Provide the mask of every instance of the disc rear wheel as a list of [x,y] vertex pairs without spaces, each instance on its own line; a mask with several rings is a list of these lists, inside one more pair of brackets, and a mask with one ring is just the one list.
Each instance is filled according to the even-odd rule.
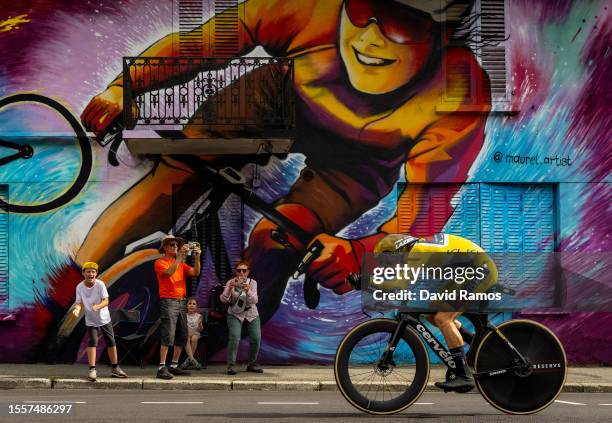
[[[498,328],[509,341],[529,362],[530,366],[500,374],[477,379],[476,384],[483,397],[492,405],[502,411],[512,414],[528,414],[538,412],[552,403],[560,393],[565,381],[567,369],[566,355],[562,345],[556,336],[545,326],[529,320],[514,320],[501,324]],[[504,341],[495,332],[489,332],[478,347],[475,357],[475,372],[494,372],[517,364],[516,358]]]

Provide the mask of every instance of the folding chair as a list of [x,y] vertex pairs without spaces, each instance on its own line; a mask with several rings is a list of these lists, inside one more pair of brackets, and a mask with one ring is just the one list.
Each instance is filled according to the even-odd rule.
[[[115,333],[115,341],[119,352],[120,349],[124,354],[118,359],[121,364],[127,357],[131,357],[135,362],[139,364],[141,368],[143,367],[142,352],[142,340],[146,337],[146,333],[142,333],[138,329],[140,325],[140,311],[136,310],[123,309],[119,309],[110,311]],[[126,326],[130,326],[134,329],[126,335],[123,335]],[[136,350],[137,356],[132,352]]]

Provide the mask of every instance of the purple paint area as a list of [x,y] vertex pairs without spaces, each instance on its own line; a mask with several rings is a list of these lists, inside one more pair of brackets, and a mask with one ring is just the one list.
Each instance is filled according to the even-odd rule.
[[67,105],[78,116],[91,97],[101,91],[122,70],[121,57],[139,53],[155,40],[171,31],[172,19],[172,2],[120,1],[55,1],[39,0],[27,2],[10,2],[4,4],[0,20],[26,14],[29,21],[10,31],[4,32],[0,38],[0,50],[13,53],[5,56],[0,67],[0,77],[3,81],[1,95],[23,91],[31,91],[50,96]]
[[[610,110],[612,95],[609,86],[609,77],[612,73],[612,61],[610,60],[612,40],[612,23],[607,5],[602,7],[596,21],[592,26],[583,50],[581,60],[588,73],[588,77],[581,89],[572,119],[570,130],[570,138],[580,144],[581,150],[588,153],[589,160],[585,162],[583,170],[589,173],[594,183],[608,179],[612,168],[612,149],[609,140],[612,129],[612,117]],[[569,315],[547,316],[531,316],[548,326],[559,336],[565,347],[570,361],[574,363],[599,363],[611,365],[612,361],[612,349],[601,346],[612,345],[612,313],[573,313]],[[560,247],[562,251],[574,244],[578,244],[582,251],[599,252],[612,252],[612,224],[610,220],[610,204],[612,204],[612,187],[608,184],[598,184],[591,187],[585,197],[584,210],[578,232],[570,239],[563,240]]]
[[35,353],[31,343],[33,339],[37,339],[35,335],[34,326],[34,309],[23,307],[12,312],[15,316],[15,320],[0,322],[0,337],[3,347],[1,358],[1,362],[14,363],[24,363],[36,361]]
[[[589,161],[585,163],[584,170],[589,172],[594,182],[602,181],[610,177],[610,172],[612,168],[612,146],[609,141],[612,128],[612,115],[609,108],[612,103],[612,92],[610,88],[609,79],[612,74],[612,13],[602,7],[601,13],[593,26],[583,47],[581,60],[587,71],[588,77],[581,89],[575,111],[572,115],[572,121],[569,134],[580,142],[584,149],[591,152]],[[588,204],[598,204],[589,200]]]
[[530,20],[535,21],[540,24],[564,22],[575,3],[581,0],[513,0],[508,3],[510,3],[510,7],[513,11],[517,9],[529,12]]
[[539,321],[551,329],[560,339],[566,351],[568,362],[575,364],[593,364],[612,365],[612,351],[609,347],[612,343],[612,332],[610,328],[612,324],[612,313],[578,313],[564,314],[521,314],[520,317]]

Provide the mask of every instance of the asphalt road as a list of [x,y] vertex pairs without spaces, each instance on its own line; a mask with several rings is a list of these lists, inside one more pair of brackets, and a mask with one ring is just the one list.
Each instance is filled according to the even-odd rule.
[[[29,390],[5,390],[0,393],[0,422],[24,422],[37,421],[54,422],[79,421],[114,422],[132,421],[221,422],[336,422],[404,422],[413,420],[443,422],[514,422],[518,417],[503,414],[489,405],[479,394],[458,394],[426,393],[411,407],[402,413],[391,416],[373,416],[362,413],[350,406],[338,392],[203,391],[83,390]],[[519,417],[522,422],[547,422],[612,421],[612,394],[571,394],[562,394],[554,404],[535,415]],[[53,405],[58,411],[60,406],[71,406],[69,413],[50,415],[41,412]]]

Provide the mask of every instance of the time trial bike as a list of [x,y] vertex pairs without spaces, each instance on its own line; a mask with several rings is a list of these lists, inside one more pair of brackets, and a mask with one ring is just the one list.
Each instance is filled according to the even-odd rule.
[[[447,369],[447,377],[452,378],[455,364],[445,346],[428,328],[423,318],[425,314],[417,312],[397,312],[395,319],[384,318],[372,319],[358,325],[348,332],[337,348],[334,368],[336,381],[343,396],[357,409],[373,414],[392,414],[402,411],[414,403],[426,388],[430,370],[430,362],[426,345],[438,356]],[[476,387],[486,400],[497,409],[510,414],[528,414],[538,412],[552,403],[560,393],[566,379],[567,363],[565,351],[559,339],[545,325],[529,320],[509,320],[497,326],[490,322],[487,313],[464,313],[464,317],[474,325],[475,333],[467,357],[468,364],[473,368]],[[348,278],[354,288],[359,289],[358,278]]]

